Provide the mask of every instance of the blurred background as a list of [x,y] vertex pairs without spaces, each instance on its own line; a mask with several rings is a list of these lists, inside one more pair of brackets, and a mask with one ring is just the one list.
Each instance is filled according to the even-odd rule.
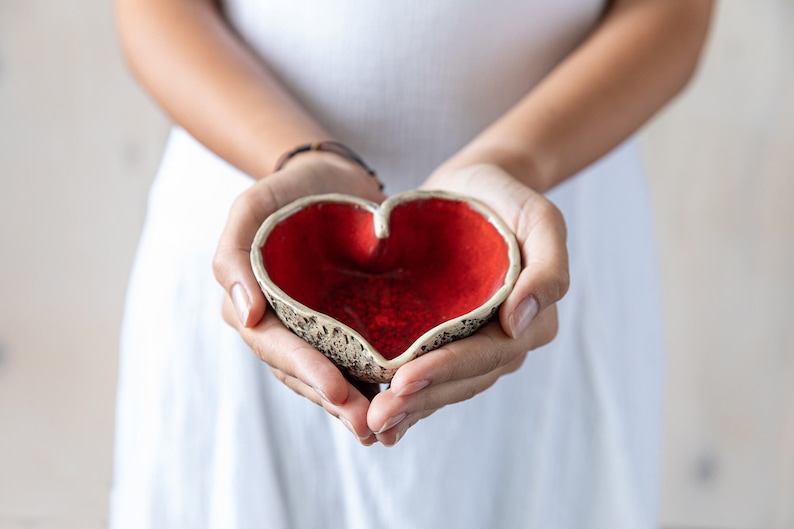
[[[112,466],[112,445],[118,333],[125,287],[145,209],[146,194],[162,151],[168,124],[126,72],[115,40],[110,2],[53,0],[0,0],[0,529],[97,529],[105,527]],[[725,0],[720,3],[702,66],[690,88],[641,132],[658,219],[668,344],[661,527],[672,529],[793,529],[794,525],[794,4],[791,0]]]

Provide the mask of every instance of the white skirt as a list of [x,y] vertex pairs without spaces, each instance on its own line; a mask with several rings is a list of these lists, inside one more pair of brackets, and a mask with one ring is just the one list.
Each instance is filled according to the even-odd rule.
[[[412,427],[396,447],[362,447],[338,421],[280,384],[220,317],[222,291],[212,276],[211,261],[232,200],[252,182],[206,150],[182,130],[174,130],[150,196],[148,215],[129,287],[122,338],[111,527],[115,529],[241,529],[572,528],[636,529],[656,527],[662,349],[652,224],[636,144],[629,142],[549,194],[568,220],[572,286],[559,306],[560,332],[552,344],[532,352],[520,370],[469,401],[449,406]],[[354,148],[378,171],[391,193],[416,186],[433,168],[508,109],[588,34],[602,13],[604,0],[493,0],[440,0],[417,2],[336,0],[225,0],[228,19],[291,92],[339,139]]]
[[232,199],[251,181],[204,149],[180,129],[173,131],[160,172],[151,191],[148,214],[129,288],[122,338],[111,527],[115,529],[374,528],[648,528],[656,526],[661,368],[661,340],[651,226],[635,144],[627,144],[549,195],[568,220],[572,285],[560,308],[560,335],[549,345],[532,352],[522,367],[473,399],[446,407],[413,427],[395,448],[362,447],[338,421],[280,384],[220,317],[222,290],[212,277],[211,260]]

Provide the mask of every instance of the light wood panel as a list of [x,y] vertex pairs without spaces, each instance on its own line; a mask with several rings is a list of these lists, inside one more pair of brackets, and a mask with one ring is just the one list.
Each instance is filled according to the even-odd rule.
[[111,15],[112,3],[102,0],[0,0],[0,529],[100,529],[105,526],[110,482],[118,332],[124,291],[144,211],[146,193],[163,146],[165,121],[132,82],[119,58]]
[[666,424],[663,522],[670,527],[747,528],[794,528],[794,437],[794,279],[794,13],[794,3],[783,1],[750,2],[735,0],[722,2],[700,75],[687,93],[646,130],[643,136],[654,196],[662,256],[669,351]]

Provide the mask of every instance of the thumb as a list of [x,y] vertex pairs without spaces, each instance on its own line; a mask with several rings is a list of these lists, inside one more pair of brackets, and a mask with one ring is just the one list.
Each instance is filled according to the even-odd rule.
[[565,224],[561,214],[554,206],[547,202],[541,213],[535,212],[535,219],[531,222],[519,222],[520,227],[529,226],[526,233],[520,229],[515,233],[521,249],[524,266],[511,293],[500,308],[499,318],[503,331],[513,338],[517,338],[526,330],[537,314],[560,300],[568,290],[570,279],[569,274]]
[[255,198],[250,189],[236,199],[230,211],[229,218],[220,239],[213,261],[213,271],[216,278],[226,292],[233,306],[241,325],[245,327],[252,327],[258,324],[265,314],[267,303],[254,275],[250,260],[251,244],[258,229],[271,210],[275,209],[273,204],[266,204],[270,201],[260,196]]

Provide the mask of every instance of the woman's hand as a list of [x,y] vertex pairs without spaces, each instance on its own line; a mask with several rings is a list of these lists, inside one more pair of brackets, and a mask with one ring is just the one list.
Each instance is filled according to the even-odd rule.
[[376,439],[365,422],[370,400],[362,393],[367,387],[350,383],[329,359],[285,327],[272,312],[267,310],[267,304],[253,274],[250,263],[250,247],[256,232],[264,220],[273,212],[296,199],[309,195],[336,192],[347,193],[380,203],[385,198],[379,189],[378,182],[358,166],[331,153],[306,153],[290,161],[285,169],[257,181],[236,199],[218,246],[213,265],[216,277],[226,291],[223,307],[224,320],[237,330],[258,357],[267,363],[279,380],[299,394],[320,405],[329,413],[338,418],[365,444],[372,444]]
[[493,384],[500,376],[519,368],[527,351],[549,342],[556,333],[557,319],[554,305],[567,291],[568,275],[564,222],[558,210],[534,189],[544,192],[566,180],[622,142],[686,85],[697,64],[710,20],[713,0],[612,0],[598,26],[586,40],[517,103],[430,176],[424,187],[451,190],[471,195],[491,206],[513,229],[523,250],[524,268],[513,291],[500,309],[499,324],[490,324],[475,335],[433,351],[403,366],[396,374],[389,389],[373,398],[368,415],[368,425],[383,444],[395,444],[410,426],[447,404],[468,399]]
[[394,445],[409,427],[443,406],[468,399],[490,387],[498,378],[519,368],[529,351],[550,342],[557,333],[556,303],[566,293],[569,282],[565,223],[559,210],[543,196],[524,185],[496,165],[481,164],[435,173],[422,187],[432,189],[443,189],[473,196],[492,208],[505,221],[515,234],[522,253],[523,267],[513,290],[500,309],[498,322],[491,322],[473,336],[449,344],[409,362],[398,370],[388,390],[379,394],[372,400],[367,417],[368,426],[381,443]]

